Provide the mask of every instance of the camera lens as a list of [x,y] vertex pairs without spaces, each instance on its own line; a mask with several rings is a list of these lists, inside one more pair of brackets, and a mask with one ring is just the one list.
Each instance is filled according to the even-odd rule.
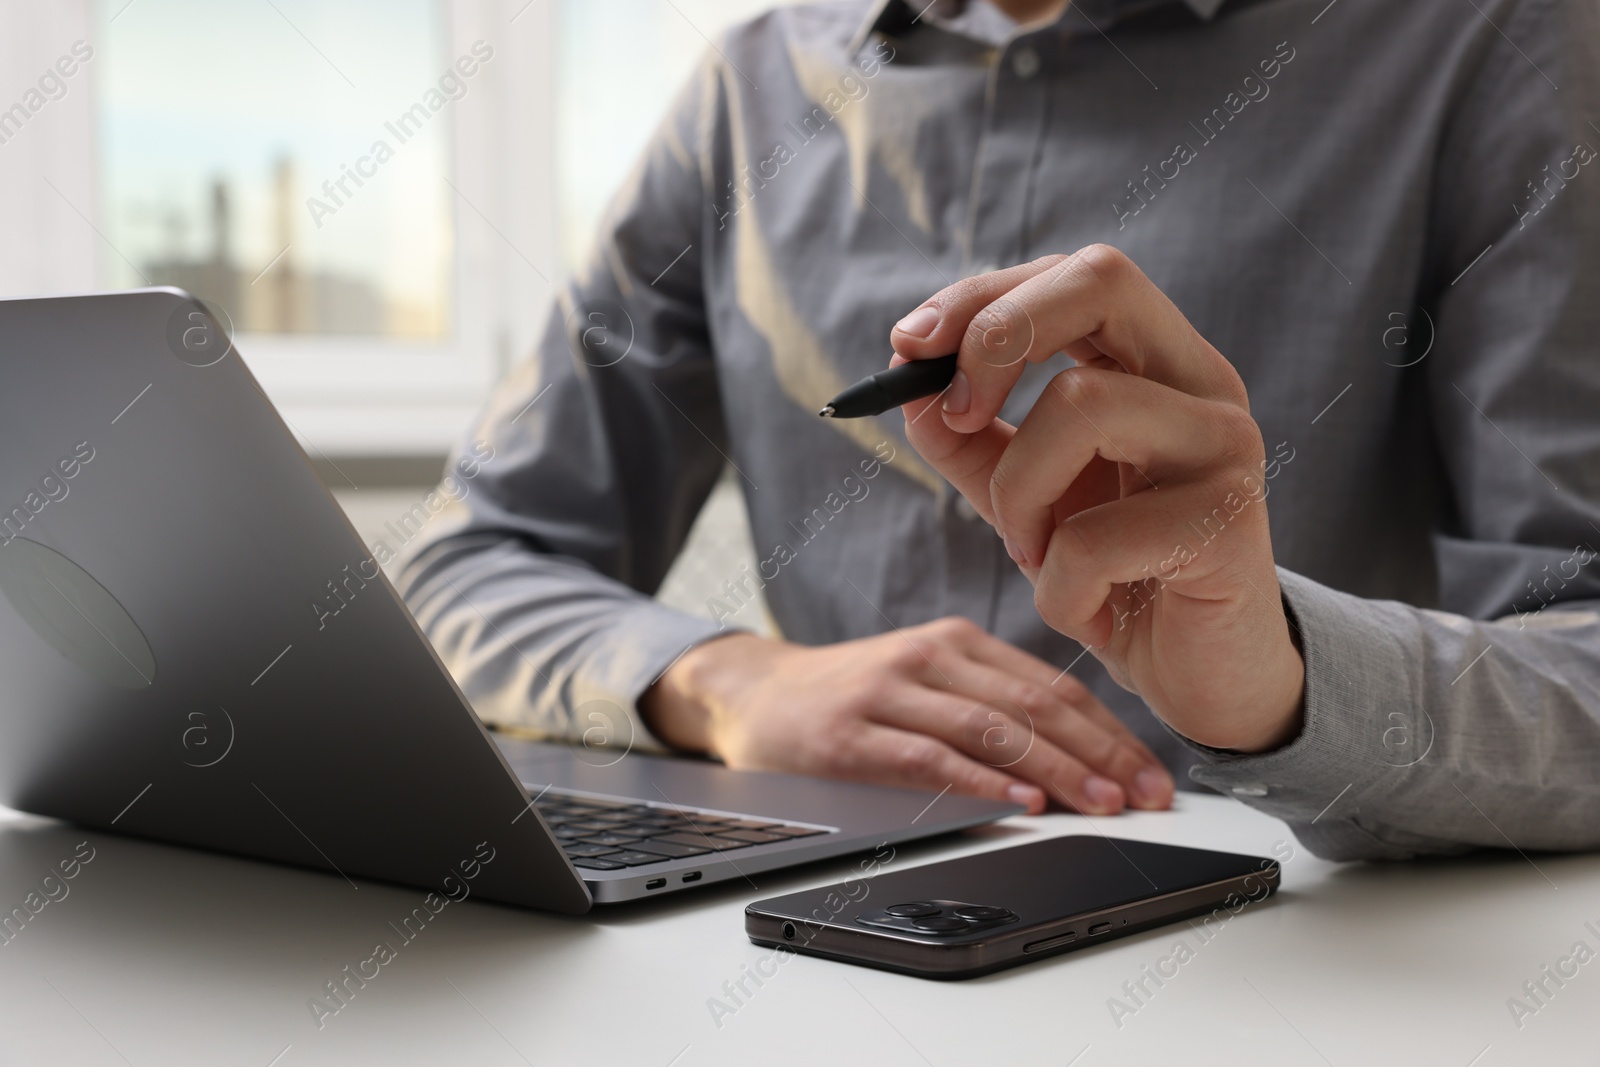
[[783,937],[787,940],[793,940],[796,935],[796,928],[792,922],[784,922],[782,928]]
[[948,916],[933,916],[913,920],[912,926],[920,930],[932,933],[943,933],[964,932],[969,928],[967,923],[963,920]]
[[954,909],[954,915],[964,919],[981,922],[1011,918],[1014,914],[1009,910],[1004,908],[989,906],[969,905]]
[[892,916],[902,918],[916,918],[939,915],[941,909],[932,903],[924,902],[913,902],[890,906],[885,909],[885,913]]

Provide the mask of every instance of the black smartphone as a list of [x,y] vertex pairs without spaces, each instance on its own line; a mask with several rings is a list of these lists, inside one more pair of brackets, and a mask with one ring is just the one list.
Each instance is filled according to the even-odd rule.
[[1275,860],[1169,845],[1085,835],[1054,838],[855,880],[756,902],[745,908],[745,932],[756,944],[924,977],[948,979],[974,977],[1206,913],[1224,921],[1275,893],[1281,872]]

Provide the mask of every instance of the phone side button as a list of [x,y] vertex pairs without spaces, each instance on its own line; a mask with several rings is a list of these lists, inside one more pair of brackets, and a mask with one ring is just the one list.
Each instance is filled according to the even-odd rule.
[[1075,941],[1077,937],[1076,931],[1067,931],[1067,932],[1025,944],[1023,948],[1023,953],[1032,953],[1046,950]]

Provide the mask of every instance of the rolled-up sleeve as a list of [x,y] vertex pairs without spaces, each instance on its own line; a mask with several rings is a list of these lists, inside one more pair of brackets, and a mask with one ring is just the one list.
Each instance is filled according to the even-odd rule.
[[1206,750],[1192,777],[1287,821],[1312,851],[1333,858],[1399,858],[1486,846],[1527,850],[1600,848],[1600,420],[1600,128],[1600,8],[1571,0],[1527,0],[1515,9],[1441,133],[1431,224],[1435,237],[1418,300],[1435,326],[1433,349],[1416,367],[1414,416],[1433,426],[1443,487],[1435,540],[1439,610],[1350,596],[1280,570],[1285,605],[1300,634],[1307,669],[1304,728],[1298,740],[1268,755],[1240,756]]
[[469,700],[487,722],[524,727],[543,736],[576,740],[596,725],[611,731],[610,742],[657,747],[635,711],[637,698],[684,650],[720,631],[714,623],[666,608],[652,599],[725,462],[726,434],[709,337],[702,281],[702,232],[709,209],[699,154],[713,69],[705,64],[675,102],[632,176],[611,206],[587,267],[561,291],[536,354],[507,378],[450,462],[461,490],[400,556],[397,585]]

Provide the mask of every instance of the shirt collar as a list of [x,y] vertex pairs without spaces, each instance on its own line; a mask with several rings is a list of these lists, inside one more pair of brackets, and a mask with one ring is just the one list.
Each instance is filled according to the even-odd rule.
[[[960,7],[968,0],[933,0],[928,5],[921,0],[874,0],[862,24],[851,40],[850,53],[854,54],[863,46],[872,32],[879,31],[890,33],[902,32],[918,19],[918,12],[934,5]],[[1202,20],[1211,21],[1227,0],[1072,0],[1072,5],[1078,8],[1102,30],[1119,20],[1140,12],[1180,2]]]

